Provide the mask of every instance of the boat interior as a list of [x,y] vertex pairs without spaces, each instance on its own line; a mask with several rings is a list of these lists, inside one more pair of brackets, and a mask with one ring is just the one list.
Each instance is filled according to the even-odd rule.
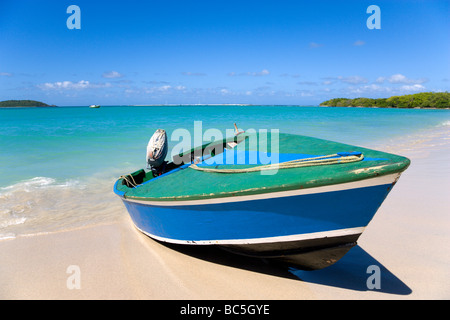
[[245,140],[248,136],[241,134],[243,135],[236,135],[233,137],[224,139],[220,141],[215,141],[176,155],[171,162],[166,162],[157,170],[152,169],[148,171],[141,169],[127,175],[123,176],[122,185],[126,185],[127,187],[132,188],[154,178],[170,172],[185,165],[189,165],[192,163],[199,163],[208,158],[213,157],[222,153],[227,149],[232,149]]

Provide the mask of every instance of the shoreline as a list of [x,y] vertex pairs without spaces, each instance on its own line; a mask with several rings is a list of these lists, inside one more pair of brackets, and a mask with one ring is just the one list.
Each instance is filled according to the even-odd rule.
[[[290,270],[266,264],[262,261],[230,254],[222,250],[211,248],[174,247],[157,242],[140,233],[133,225],[125,209],[117,221],[81,227],[73,229],[1,240],[0,249],[2,256],[0,263],[0,299],[186,299],[271,299],[446,299],[450,298],[450,290],[446,284],[449,277],[450,253],[447,245],[450,241],[448,212],[450,204],[447,194],[450,177],[450,126],[444,126],[433,130],[420,141],[414,136],[400,137],[384,143],[381,148],[387,152],[397,153],[411,158],[411,166],[404,173],[359,240],[358,245],[336,264],[322,270],[310,271]],[[379,266],[381,274],[381,289],[367,289],[367,268],[372,265]],[[68,289],[69,266],[79,266],[81,289]]]
[[[102,105],[102,107],[199,107],[232,106],[267,107],[304,107],[337,108],[357,108],[380,109],[388,109],[409,110],[413,109],[422,110],[450,110],[450,107],[441,108],[429,107],[391,107],[369,106],[339,106],[317,105],[303,105],[273,104],[208,104],[140,104],[138,105]],[[88,108],[88,106],[62,106],[50,105],[48,106],[14,106],[4,107],[0,106],[0,109],[32,108]]]

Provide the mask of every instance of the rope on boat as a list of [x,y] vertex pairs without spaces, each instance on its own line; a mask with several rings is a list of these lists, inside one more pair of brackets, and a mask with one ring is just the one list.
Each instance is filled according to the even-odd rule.
[[221,169],[205,167],[204,166],[200,167],[195,164],[188,166],[193,169],[206,172],[221,173],[244,173],[278,169],[284,169],[314,166],[327,165],[349,163],[360,161],[364,160],[364,155],[361,153],[353,153],[355,154],[343,153],[347,155],[337,154],[300,159],[298,159],[279,163],[240,169]]
[[[138,185],[135,181],[133,176],[130,174],[128,175],[123,175],[118,178],[121,179],[122,179],[126,181],[128,185],[134,186],[133,187],[133,188],[137,186]],[[132,177],[131,178],[132,181],[129,180],[128,177]]]

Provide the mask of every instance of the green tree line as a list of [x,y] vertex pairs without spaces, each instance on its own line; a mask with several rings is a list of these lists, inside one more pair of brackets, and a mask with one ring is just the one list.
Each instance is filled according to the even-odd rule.
[[31,100],[7,100],[5,101],[0,101],[0,107],[46,107],[50,105],[48,105],[42,102]]
[[338,107],[342,106],[347,107],[370,107],[393,108],[450,108],[450,92],[424,92],[415,94],[399,96],[394,96],[387,98],[372,99],[370,98],[357,98],[353,99],[343,98],[336,98],[322,102],[319,106],[334,106]]

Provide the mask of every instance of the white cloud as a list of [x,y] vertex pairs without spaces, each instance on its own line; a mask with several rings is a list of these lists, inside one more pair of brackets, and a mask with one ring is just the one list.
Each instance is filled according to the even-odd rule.
[[365,42],[361,40],[358,40],[354,42],[353,45],[354,46],[361,46],[365,45]]
[[342,76],[338,77],[339,80],[345,83],[355,84],[359,84],[366,83],[369,81],[365,78],[360,76],[358,76],[340,77]]
[[157,96],[160,95],[167,95],[174,94],[178,92],[184,93],[188,93],[189,91],[187,87],[182,85],[173,86],[165,84],[165,85],[150,87],[138,87],[130,88],[125,90],[125,93],[142,94],[153,94]]
[[378,77],[376,81],[378,83],[382,83],[386,81],[390,83],[397,84],[421,84],[427,82],[427,78],[416,79],[412,79],[408,78],[402,74],[395,74],[388,77]]
[[153,81],[143,81],[141,82],[154,85],[157,84],[164,84],[166,85],[170,83],[171,82],[163,81],[155,81],[151,80]]
[[0,76],[5,76],[10,77],[14,75],[12,73],[4,72],[0,72]]
[[107,72],[104,72],[102,75],[103,78],[119,78],[123,77],[123,75],[116,71],[111,71]]
[[325,81],[321,83],[324,85],[330,85],[335,83],[338,81],[343,83],[354,84],[363,84],[368,82],[369,81],[365,78],[357,75],[353,76],[351,76],[345,77],[341,76],[335,77],[326,77],[321,79]]
[[145,89],[145,93],[154,93],[158,92],[161,93],[166,93],[170,91],[173,87],[169,85],[163,85],[163,86],[147,88]]
[[391,83],[410,83],[410,80],[405,76],[401,74],[395,74],[388,78],[388,81]]
[[423,85],[419,84],[415,84],[411,85],[404,85],[400,87],[401,90],[411,92],[416,92],[424,90],[426,88]]
[[279,77],[287,77],[298,78],[302,75],[298,74],[292,74],[284,73],[279,75],[281,76]]
[[92,88],[104,88],[111,87],[111,83],[90,83],[90,82],[86,80],[82,80],[78,82],[65,81],[49,83],[49,82],[37,85],[37,87],[43,90],[76,90]]
[[310,42],[309,45],[310,48],[318,48],[323,46],[323,44],[321,44],[314,42]]
[[345,88],[344,92],[353,94],[370,96],[371,95],[381,94],[389,96],[394,95],[398,95],[407,94],[413,92],[418,92],[423,91],[427,88],[420,84],[404,85],[397,87],[387,86],[376,84],[368,84],[361,86],[353,86]]
[[310,90],[297,90],[296,93],[297,94],[301,96],[302,97],[310,97],[314,96],[314,91]]
[[[315,86],[319,84],[317,82],[309,81],[301,81],[296,83],[300,85],[304,85]],[[325,82],[324,84],[326,84]]]
[[376,84],[368,84],[370,85],[366,85],[358,87],[350,87],[345,90],[347,91],[356,94],[365,94],[384,93],[389,93],[393,90],[392,89],[388,87],[384,87]]
[[82,80],[77,83],[74,83],[70,81],[66,81],[50,83],[45,83],[39,86],[43,89],[50,89],[48,90],[55,89],[81,89],[85,88],[89,86],[89,81]]
[[226,75],[230,76],[262,76],[269,75],[270,73],[270,71],[266,69],[261,70],[263,71],[257,72],[249,72],[237,74],[236,72],[231,72]]
[[189,76],[205,76],[208,74],[197,72],[182,72],[182,75]]
[[172,88],[172,86],[168,85],[162,85],[164,86],[157,87],[156,90],[159,91],[165,92]]

